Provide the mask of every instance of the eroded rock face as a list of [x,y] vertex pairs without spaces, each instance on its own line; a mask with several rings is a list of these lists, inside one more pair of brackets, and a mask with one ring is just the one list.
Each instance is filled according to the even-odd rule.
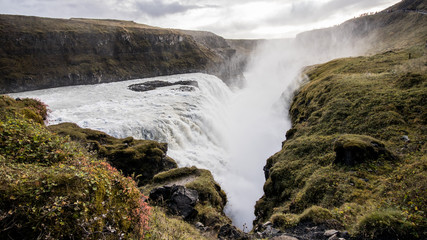
[[170,212],[175,215],[182,216],[186,220],[192,219],[198,212],[194,208],[198,200],[198,191],[190,189],[180,185],[174,185],[172,186],[165,186],[153,189],[149,194],[150,200],[157,204],[161,205],[165,204]]
[[378,140],[368,136],[360,135],[355,135],[347,134],[343,135],[336,140],[334,144],[334,150],[336,153],[336,157],[334,163],[339,164],[350,166],[354,166],[361,163],[371,160],[376,160],[382,158],[385,160],[394,160],[398,158],[385,148],[385,145]]
[[22,16],[0,15],[0,56],[2,63],[0,85],[0,94],[64,86],[103,83],[166,75],[201,72],[216,75],[226,82],[241,75],[243,71],[241,67],[231,67],[231,62],[235,52],[221,37],[211,33],[197,37],[191,35],[184,31],[158,28],[128,21],[81,19],[54,19]]

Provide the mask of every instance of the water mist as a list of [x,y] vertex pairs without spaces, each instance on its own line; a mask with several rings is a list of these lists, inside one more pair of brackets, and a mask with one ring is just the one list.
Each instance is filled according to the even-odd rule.
[[225,133],[229,150],[228,171],[222,184],[228,194],[229,202],[226,211],[237,227],[250,229],[254,218],[254,206],[256,202],[262,195],[262,188],[265,181],[263,170],[266,160],[273,154],[281,149],[281,143],[285,138],[285,133],[291,126],[288,114],[289,106],[294,92],[304,78],[301,70],[306,66],[323,62],[336,58],[357,55],[362,53],[367,49],[366,40],[353,38],[351,33],[345,31],[327,32],[314,32],[302,37],[294,39],[272,40],[266,41],[256,49],[245,73],[246,81],[242,89],[235,91],[228,109],[228,117],[229,131]]

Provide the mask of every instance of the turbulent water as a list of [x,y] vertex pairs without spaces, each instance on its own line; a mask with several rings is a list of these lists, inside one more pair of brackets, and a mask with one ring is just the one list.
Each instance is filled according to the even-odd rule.
[[[271,121],[269,114],[274,114],[271,103],[262,98],[263,91],[246,91],[240,90],[232,92],[218,77],[205,74],[186,74],[94,85],[72,86],[12,94],[13,97],[28,97],[40,99],[48,105],[51,111],[49,115],[49,125],[64,122],[73,122],[84,128],[96,129],[120,138],[131,136],[140,139],[147,139],[167,142],[169,147],[168,154],[177,161],[179,166],[195,166],[211,170],[219,183],[223,186],[229,197],[227,212],[233,218],[236,225],[242,227],[245,222],[249,228],[254,217],[253,208],[255,202],[262,194],[262,187],[264,180],[262,169],[266,159],[273,153],[279,149],[283,136],[284,119],[277,115],[276,121]],[[129,85],[154,80],[174,82],[188,80],[198,81],[198,87],[191,87],[193,91],[175,86],[163,87],[144,92],[136,92],[128,89]],[[274,101],[279,101],[281,92],[277,91]]]
[[[180,167],[193,166],[209,169],[228,195],[227,214],[232,218],[235,226],[251,229],[255,202],[262,196],[262,187],[265,181],[262,169],[267,158],[279,150],[286,131],[290,126],[287,114],[288,105],[293,92],[297,87],[301,79],[300,73],[303,66],[335,57],[340,55],[327,56],[313,52],[307,53],[305,49],[286,41],[273,41],[257,49],[256,57],[250,62],[244,87],[232,91],[217,77],[200,73],[169,76],[94,85],[74,86],[11,94],[14,97],[28,97],[37,98],[48,104],[50,109],[49,124],[55,124],[63,122],[73,122],[82,127],[96,129],[121,138],[131,136],[140,139],[149,139],[168,143],[169,148],[168,155],[175,159]],[[199,87],[191,87],[193,91],[177,86],[162,87],[148,92],[136,92],[128,89],[128,85],[156,80],[173,82],[191,80],[198,82]]]

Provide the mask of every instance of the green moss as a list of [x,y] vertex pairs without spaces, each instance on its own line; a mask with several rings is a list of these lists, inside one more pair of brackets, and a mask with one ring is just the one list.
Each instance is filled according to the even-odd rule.
[[153,178],[153,182],[156,183],[165,183],[171,181],[176,180],[183,177],[200,176],[200,170],[197,168],[193,166],[194,167],[187,167],[179,168],[160,173],[154,176]]
[[366,215],[360,220],[357,226],[356,237],[359,239],[375,239],[379,240],[408,239],[416,239],[420,237],[417,233],[416,226],[412,225],[410,222],[406,221],[403,213],[397,210],[379,210],[374,212],[373,212]]
[[299,217],[299,221],[302,222],[312,222],[316,224],[320,224],[325,223],[333,219],[335,219],[334,218],[330,211],[327,209],[317,206],[310,206],[312,207],[306,209]]
[[207,234],[203,235],[200,230],[196,229],[193,225],[183,221],[179,218],[166,215],[165,210],[159,207],[154,207],[152,215],[150,217],[149,222],[151,227],[145,235],[144,239],[151,239],[155,240],[162,239],[174,239],[181,240],[192,239],[197,240],[212,239],[216,239],[216,236],[211,236]]
[[[422,238],[426,235],[419,230],[427,224],[425,195],[427,170],[426,155],[427,129],[426,124],[427,100],[426,64],[427,56],[422,45],[409,48],[387,52],[365,57],[339,59],[323,64],[306,68],[306,73],[310,80],[303,85],[295,95],[290,110],[292,128],[289,132],[281,150],[267,160],[266,168],[268,177],[264,186],[264,196],[256,203],[256,212],[259,222],[265,222],[273,216],[286,227],[286,216],[298,216],[314,205],[328,209],[338,221],[348,230],[354,234],[360,218],[379,209],[393,208],[406,213],[406,221],[413,225],[418,235],[413,238]],[[411,52],[411,60],[407,57]],[[343,161],[351,158],[350,162]]]
[[294,214],[290,214],[276,213],[271,216],[271,221],[275,227],[277,227],[284,230],[295,226],[297,225],[299,220],[298,216]]

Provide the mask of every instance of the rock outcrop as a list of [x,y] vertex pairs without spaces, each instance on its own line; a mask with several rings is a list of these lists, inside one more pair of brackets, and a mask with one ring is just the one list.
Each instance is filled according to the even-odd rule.
[[[153,90],[162,87],[163,87],[178,85],[182,86],[177,89],[186,89],[190,91],[192,91],[195,89],[192,87],[198,87],[198,82],[189,80],[190,81],[179,81],[175,82],[161,81],[150,81],[137,84],[133,84],[128,86],[129,89],[135,91],[139,92],[143,92]],[[186,86],[186,88],[181,87]]]
[[177,167],[176,162],[166,155],[167,149],[167,144],[148,140],[138,140],[131,137],[120,139],[115,138],[106,134],[106,133],[90,129],[84,129],[73,123],[63,123],[56,125],[52,125],[47,128],[52,131],[61,135],[70,136],[72,140],[80,142],[91,150],[96,151],[99,158],[105,158],[115,167],[120,170],[127,176],[134,174],[141,184],[147,183],[152,177],[160,172],[169,170]]
[[170,212],[175,215],[182,216],[186,220],[194,218],[198,213],[195,207],[198,200],[198,192],[195,190],[187,188],[181,185],[174,185],[172,186],[165,186],[153,189],[149,195],[150,200],[155,202],[155,204],[159,205],[165,204]]
[[223,38],[211,33],[198,34],[179,30],[158,28],[127,21],[80,19],[54,19],[22,16],[0,15],[0,79],[0,93],[16,92],[71,85],[93,84],[156,76],[186,73],[202,72],[216,75],[228,83],[232,79],[242,77],[242,68],[229,64],[235,53]]
[[386,160],[394,160],[398,159],[390,151],[385,148],[385,145],[378,140],[368,136],[358,135],[353,135],[347,134],[339,137],[334,143],[334,150],[336,153],[336,157],[334,163],[339,164],[350,166],[354,166],[358,164],[362,163],[366,161],[372,161],[381,159]]

